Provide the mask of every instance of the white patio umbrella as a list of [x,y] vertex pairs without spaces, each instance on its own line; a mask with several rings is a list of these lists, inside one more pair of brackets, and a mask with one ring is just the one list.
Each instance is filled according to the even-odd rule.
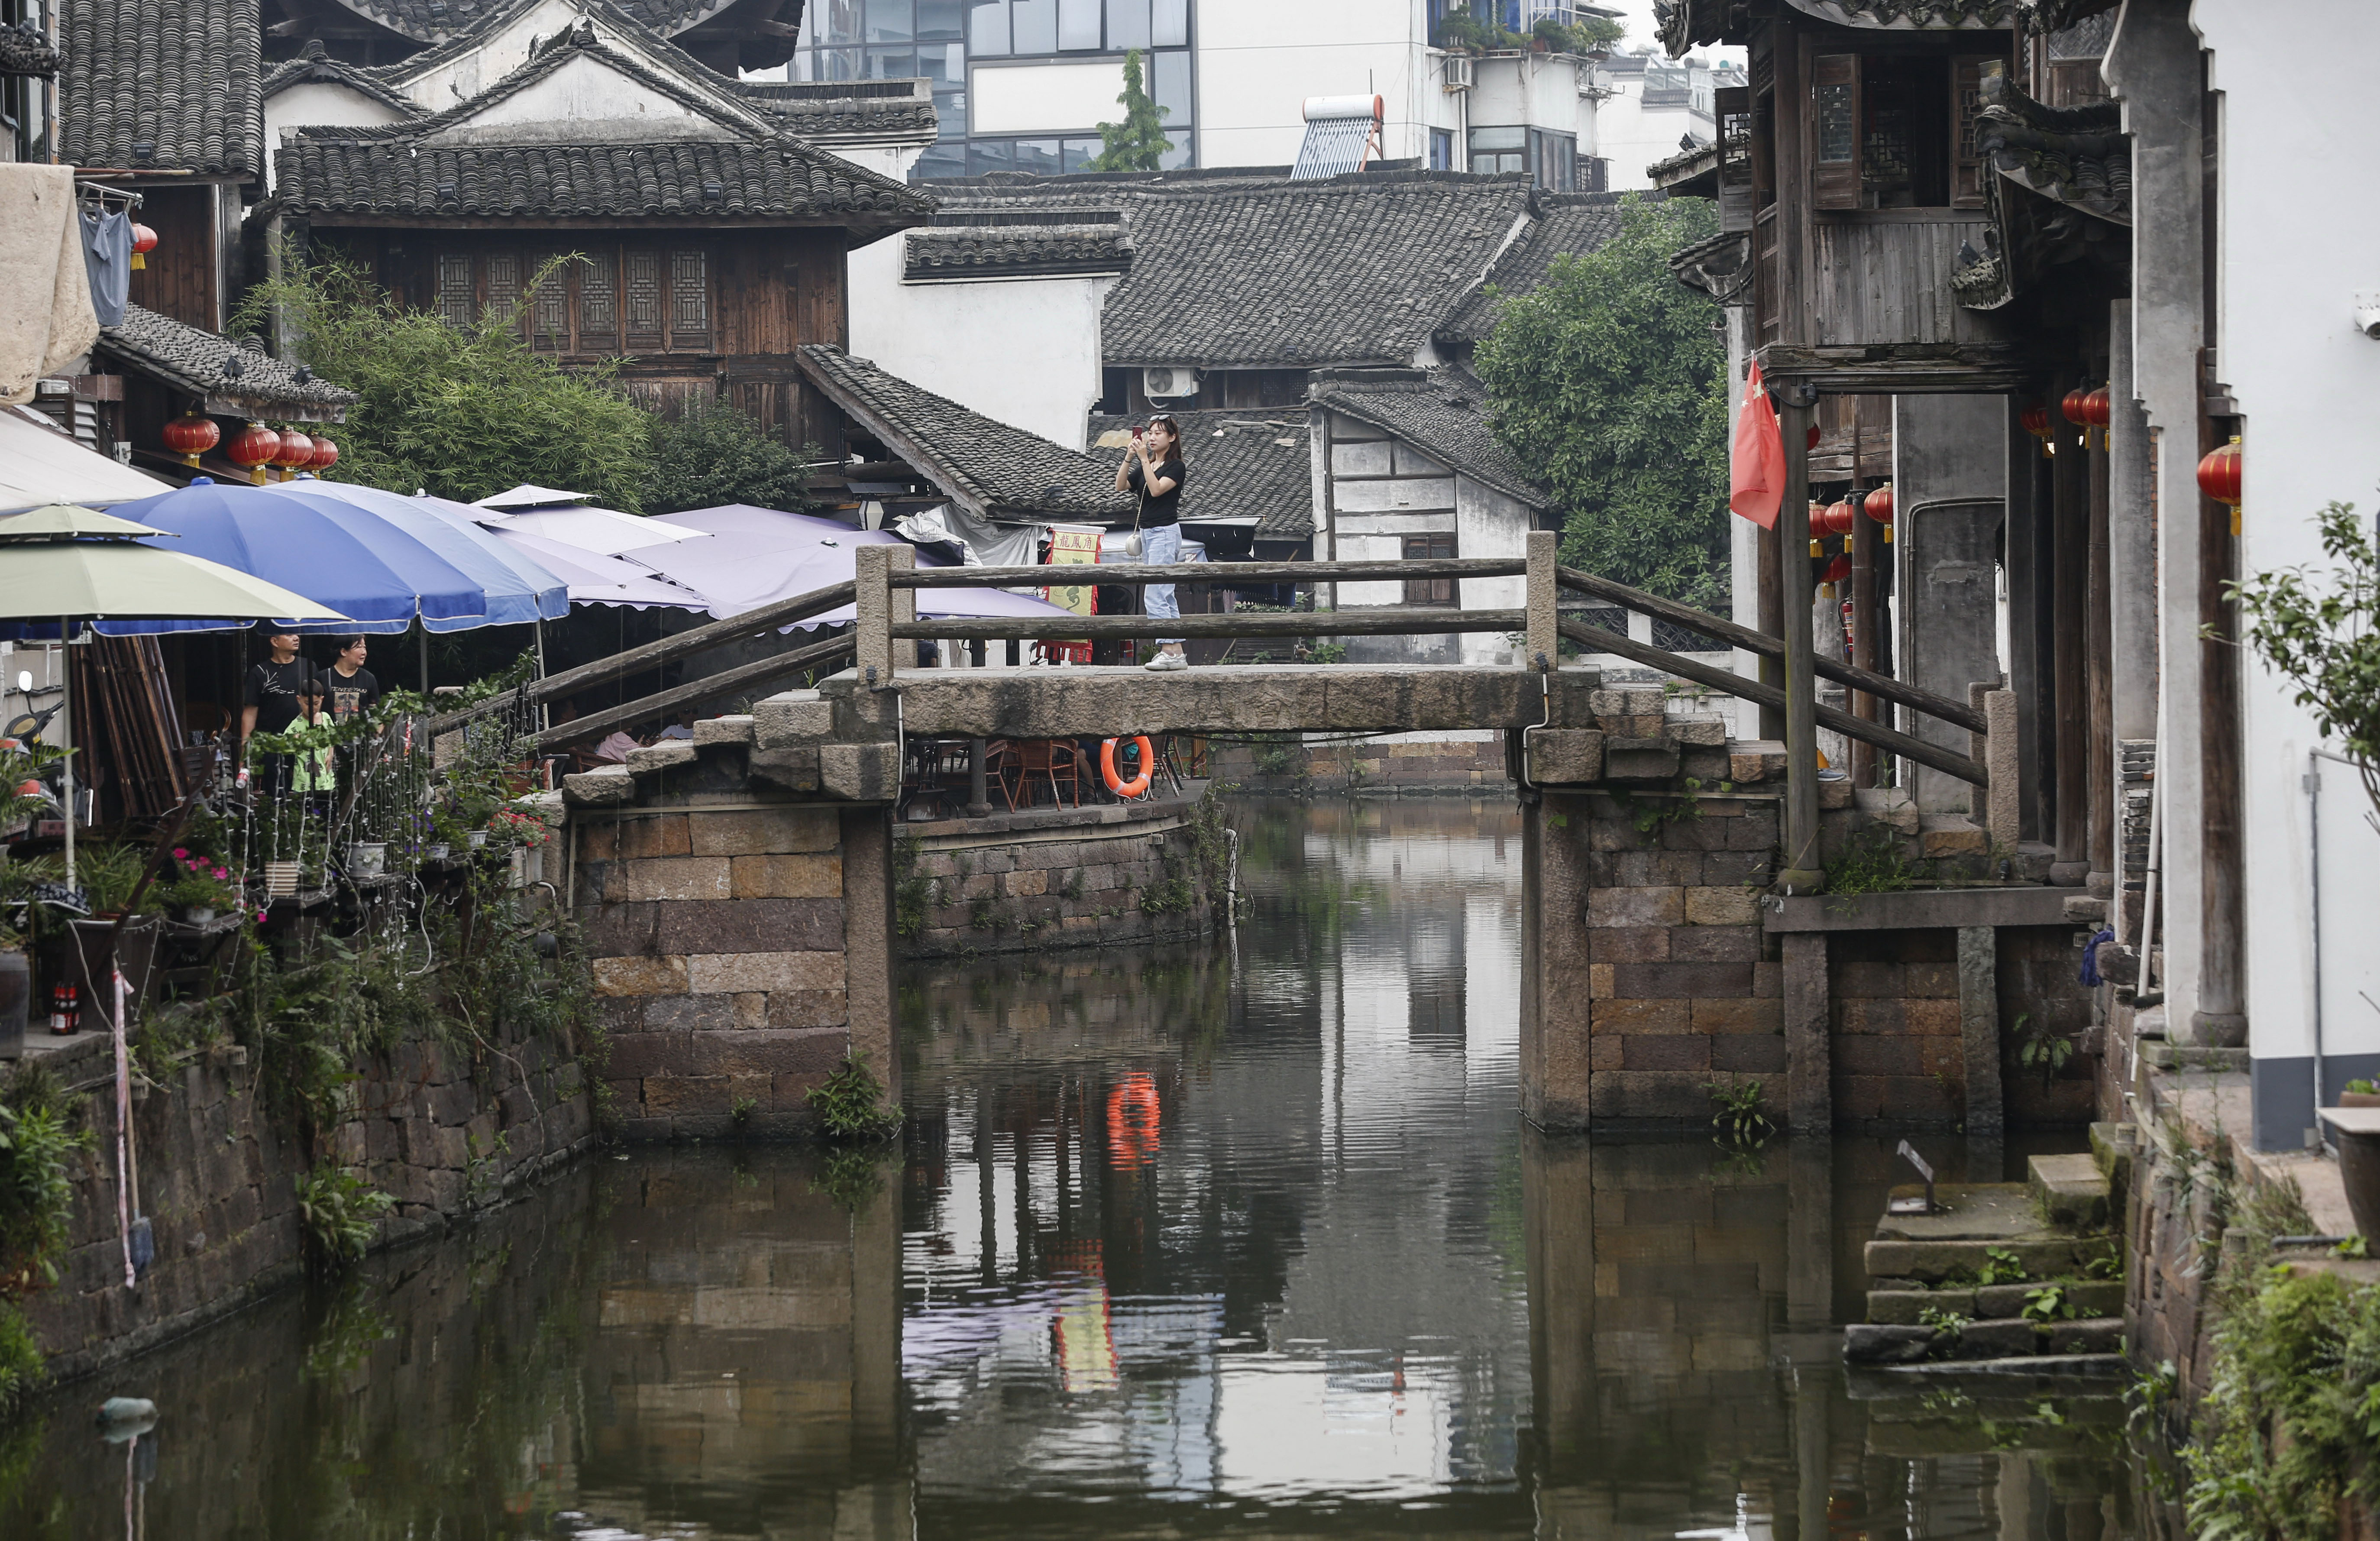
[[[55,622],[62,646],[70,640],[72,624],[108,619],[272,618],[337,622],[347,618],[296,593],[212,562],[141,542],[164,537],[154,528],[79,507],[54,505],[0,519],[0,622]],[[66,878],[70,888],[75,880],[74,761],[70,755],[63,764]],[[72,743],[71,666],[63,671],[62,730]]]

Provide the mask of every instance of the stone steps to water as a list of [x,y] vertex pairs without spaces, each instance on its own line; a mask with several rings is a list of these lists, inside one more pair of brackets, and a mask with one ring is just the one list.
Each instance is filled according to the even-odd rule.
[[[1939,1183],[1931,1214],[1885,1214],[1865,1248],[1868,1320],[1845,1329],[1845,1363],[1896,1371],[1959,1363],[2078,1360],[2122,1353],[2122,1290],[2112,1178],[2128,1146],[2113,1126],[2087,1151],[2032,1157],[2025,1183]],[[1894,1190],[1897,1199],[1920,1198],[1926,1190],[1912,1185]]]

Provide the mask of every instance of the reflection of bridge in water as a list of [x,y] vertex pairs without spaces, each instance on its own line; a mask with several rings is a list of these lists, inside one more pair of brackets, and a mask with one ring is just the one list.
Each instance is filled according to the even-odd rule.
[[[1520,911],[1509,808],[1437,800],[1264,809],[1243,825],[1253,914],[1234,950],[1222,942],[937,967],[908,981],[904,1034],[913,1125],[906,1161],[832,1179],[803,1150],[656,1150],[593,1163],[445,1243],[376,1258],[361,1288],[314,1306],[286,1295],[140,1366],[177,1400],[142,1501],[195,1541],[258,1534],[523,1535],[566,1511],[642,1535],[818,1541],[1214,1535],[1677,1537],[2097,1541],[2112,1478],[2084,1438],[2104,1407],[2049,1394],[1962,1416],[1848,1393],[1831,1326],[1858,1313],[1858,1247],[1893,1176],[1883,1142],[1798,1142],[1732,1160],[1703,1141],[1597,1146],[1530,1135],[1513,1119]],[[79,1415],[55,1417],[23,1501],[112,1510],[127,1474],[121,1451],[89,1437]],[[1157,1097],[1155,1130],[1119,1143],[1114,1092],[1146,1085]],[[2046,1429],[2034,1407],[2047,1399],[2071,1426]]]

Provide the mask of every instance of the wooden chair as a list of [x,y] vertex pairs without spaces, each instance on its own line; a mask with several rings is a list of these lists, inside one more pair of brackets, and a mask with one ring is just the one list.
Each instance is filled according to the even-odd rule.
[[1065,807],[1070,793],[1073,807],[1080,807],[1080,758],[1072,742],[1061,740],[1035,739],[1014,741],[1014,783],[1003,777],[1003,791],[1013,810],[1017,805],[1016,793],[1026,792],[1030,805],[1030,791],[1037,782],[1047,782],[1054,806]]
[[1011,812],[1016,809],[1011,784],[1012,775],[1017,769],[1018,757],[1014,745],[1008,739],[992,739],[985,745],[987,797],[995,789]]

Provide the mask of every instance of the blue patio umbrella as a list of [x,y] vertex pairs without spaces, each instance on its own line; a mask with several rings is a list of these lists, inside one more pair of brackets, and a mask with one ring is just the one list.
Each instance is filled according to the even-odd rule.
[[[202,478],[179,490],[115,506],[115,514],[178,537],[173,548],[277,584],[350,618],[335,624],[272,621],[274,629],[294,632],[403,633],[417,620],[486,625],[487,597],[480,583],[412,532],[344,501],[308,491],[220,484]],[[97,629],[115,636],[237,628],[244,621],[161,620],[103,621]]]
[[358,484],[303,479],[263,488],[274,495],[335,500],[351,505],[360,514],[389,522],[417,539],[480,584],[486,601],[482,615],[426,620],[426,630],[443,633],[566,617],[570,601],[565,582],[474,522],[479,510],[429,497],[413,497]]

